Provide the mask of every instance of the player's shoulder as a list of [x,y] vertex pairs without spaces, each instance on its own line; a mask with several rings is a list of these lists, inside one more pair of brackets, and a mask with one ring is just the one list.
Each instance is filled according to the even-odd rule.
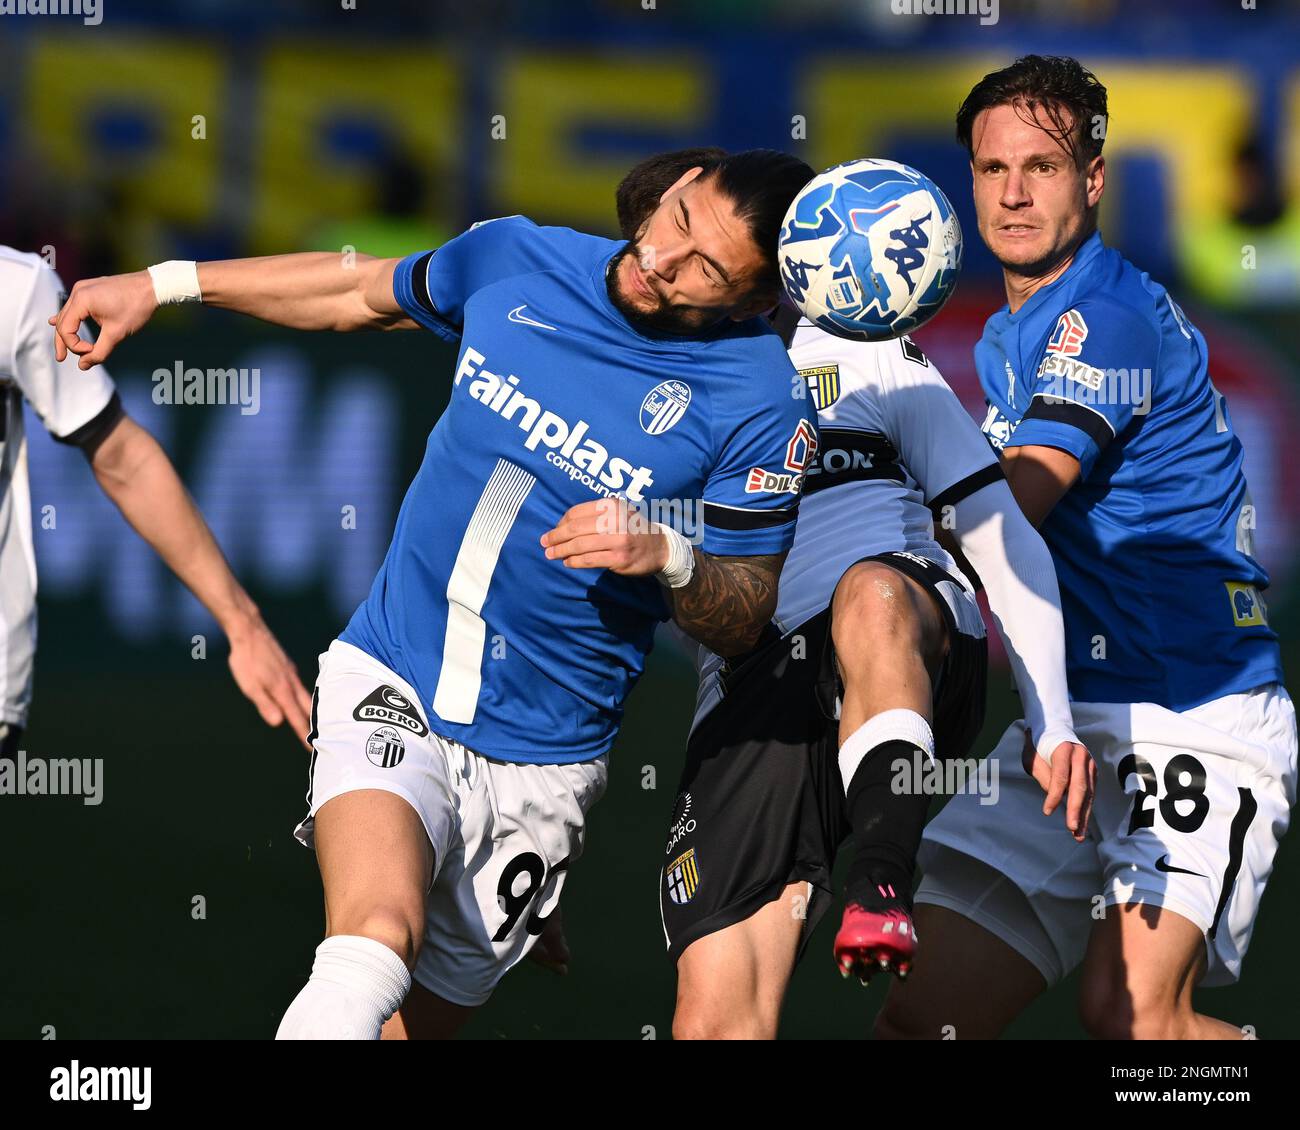
[[477,221],[447,247],[460,243],[459,252],[477,259],[487,255],[495,266],[495,272],[502,277],[527,273],[570,270],[577,267],[585,271],[603,256],[609,255],[618,246],[615,241],[562,227],[540,225],[522,214]]
[[941,375],[920,347],[907,336],[874,342],[845,339],[832,334],[805,319],[800,322],[790,346],[790,357],[796,368],[806,379],[813,376],[828,378],[821,383],[834,383],[840,396],[871,396],[890,386],[942,382]]
[[[65,296],[63,284],[58,275],[41,255],[23,251],[0,244],[0,306],[25,316],[28,325],[41,324],[61,305]],[[8,328],[17,325],[12,316],[7,316],[2,323]]]
[[42,256],[33,252],[24,252],[12,247],[0,244],[0,284],[3,288],[7,298],[12,298],[15,289],[28,293],[47,274],[56,289],[60,286],[57,275]]
[[1101,290],[1091,290],[1078,295],[1047,320],[1047,351],[1095,357],[1100,350],[1111,352],[1118,350],[1134,356],[1144,356],[1158,349],[1162,332],[1159,312],[1151,301],[1135,301],[1132,295],[1119,295]]
[[616,246],[616,241],[565,227],[538,224],[527,216],[518,214],[477,221],[465,233],[472,234],[476,240],[484,240],[496,243],[545,248],[551,251],[579,251],[606,252]]
[[1120,341],[1126,344],[1155,345],[1161,334],[1164,289],[1115,250],[1103,245],[1079,282],[1050,312],[1050,332],[1053,336],[1062,334],[1082,344],[1090,337],[1096,342]]
[[0,261],[6,264],[14,264],[21,268],[35,269],[46,265],[44,259],[39,255],[33,252],[24,252],[7,245],[0,244]]
[[746,388],[754,390],[762,389],[767,396],[779,387],[788,391],[795,379],[794,369],[782,338],[763,317],[755,317],[739,322],[725,323],[706,336],[692,343],[691,351],[698,371],[709,372],[726,383],[733,377],[742,380]]

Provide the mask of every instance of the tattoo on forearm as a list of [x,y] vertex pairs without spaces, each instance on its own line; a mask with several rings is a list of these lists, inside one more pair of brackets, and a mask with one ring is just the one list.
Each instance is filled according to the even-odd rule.
[[738,557],[713,556],[696,549],[694,574],[689,585],[673,591],[674,619],[685,632],[717,654],[730,657],[753,647],[775,610],[779,573],[786,554]]

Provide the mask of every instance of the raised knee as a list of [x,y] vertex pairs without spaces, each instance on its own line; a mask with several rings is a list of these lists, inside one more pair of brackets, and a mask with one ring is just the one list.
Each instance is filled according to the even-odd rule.
[[860,628],[865,624],[871,626],[872,651],[878,651],[881,640],[891,635],[914,636],[918,630],[917,619],[907,581],[901,574],[880,562],[867,561],[855,564],[844,574],[835,591],[833,620],[836,649],[842,653],[856,644],[866,643]]
[[858,610],[876,611],[892,609],[906,605],[904,579],[897,571],[879,561],[863,561],[853,565],[844,573],[835,590],[835,605],[847,611]]

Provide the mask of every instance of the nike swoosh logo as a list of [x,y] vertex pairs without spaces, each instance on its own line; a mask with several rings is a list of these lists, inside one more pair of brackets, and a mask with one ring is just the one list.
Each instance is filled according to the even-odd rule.
[[1200,873],[1170,865],[1168,862],[1168,853],[1156,861],[1155,867],[1158,871],[1168,873],[1178,873],[1191,875],[1204,878],[1208,877]]
[[557,331],[557,327],[540,322],[523,315],[521,312],[526,308],[526,304],[518,307],[512,310],[508,313],[508,320],[521,324],[525,324],[544,329],[553,331]]

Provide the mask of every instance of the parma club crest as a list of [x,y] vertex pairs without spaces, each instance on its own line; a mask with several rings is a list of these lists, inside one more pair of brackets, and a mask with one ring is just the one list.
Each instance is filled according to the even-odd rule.
[[819,411],[824,410],[836,402],[840,394],[839,364],[832,364],[798,370],[800,376],[805,380],[815,407]]
[[699,882],[699,874],[695,849],[691,848],[671,863],[665,870],[665,878],[668,895],[672,902],[679,905],[689,903],[696,892]]

